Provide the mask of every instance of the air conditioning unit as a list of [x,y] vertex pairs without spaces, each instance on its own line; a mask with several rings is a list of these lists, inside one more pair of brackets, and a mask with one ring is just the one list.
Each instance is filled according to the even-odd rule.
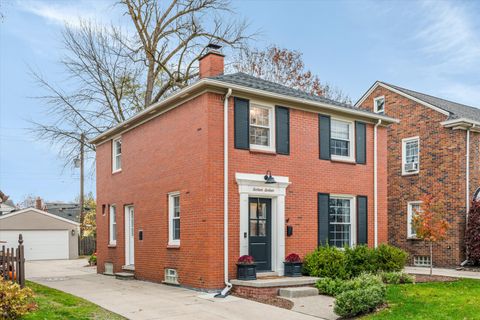
[[406,163],[404,166],[405,173],[406,172],[413,172],[418,171],[418,163]]

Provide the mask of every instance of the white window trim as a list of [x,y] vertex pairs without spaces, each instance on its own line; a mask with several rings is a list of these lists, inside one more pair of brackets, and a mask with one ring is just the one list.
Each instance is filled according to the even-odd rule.
[[[333,120],[350,123],[349,124],[349,156],[345,156],[335,155],[331,154],[331,159],[334,160],[353,162],[355,162],[355,132],[355,128],[354,121],[347,119],[339,117],[331,117],[331,121]],[[332,139],[331,136],[331,130],[330,133],[330,140]],[[330,143],[331,145],[331,140]]]
[[115,239],[113,239],[114,232],[113,231],[113,225],[112,212],[114,209],[115,213],[115,226],[117,226],[117,222],[116,222],[118,217],[117,214],[116,206],[115,204],[111,204],[109,208],[109,245],[113,246],[116,245],[117,232],[115,232]]
[[[114,173],[122,171],[121,165],[120,168],[116,168],[116,156],[117,158],[116,149],[116,142],[118,141],[122,142],[122,138],[121,137],[117,137],[113,139],[112,140],[112,173]],[[120,154],[120,158],[122,155],[122,151]]]
[[[402,176],[418,174],[420,169],[421,150],[420,145],[420,140],[419,136],[414,136],[416,137],[411,137],[402,139],[402,169]],[[415,171],[405,171],[406,157],[406,143],[415,140],[419,141],[418,142],[418,169]]]
[[407,202],[407,238],[410,239],[417,239],[417,236],[411,232],[411,225],[413,221],[413,216],[414,214],[413,209],[413,205],[420,204],[422,204],[422,201],[409,201],[411,202]]
[[[180,196],[180,192],[176,191],[178,192],[172,192],[168,194],[168,245],[171,246],[180,246],[180,239],[173,239],[173,224],[174,204],[173,197]],[[180,222],[181,220],[181,205],[180,203]]]
[[[253,144],[249,142],[250,149],[253,150],[265,151],[274,152],[276,151],[275,130],[276,130],[275,125],[275,106],[271,104],[259,101],[250,101],[250,106],[254,105],[253,106],[261,108],[269,109],[270,135],[269,139],[270,143],[270,146],[265,146]],[[250,120],[250,110],[249,113],[249,119],[248,117],[249,129],[251,125]],[[250,132],[248,132],[249,138],[250,141]]]
[[[385,111],[385,96],[378,96],[380,97],[375,97],[374,100],[374,112],[377,113],[384,113]],[[378,110],[377,107],[377,101],[383,99],[384,101],[383,108],[382,110]]]
[[[330,199],[333,198],[347,199],[350,200],[350,227],[351,225],[350,232],[350,247],[352,247],[356,245],[357,235],[357,219],[356,208],[357,210],[356,203],[356,196],[352,195],[338,194],[330,194]],[[344,248],[339,248],[342,249]]]

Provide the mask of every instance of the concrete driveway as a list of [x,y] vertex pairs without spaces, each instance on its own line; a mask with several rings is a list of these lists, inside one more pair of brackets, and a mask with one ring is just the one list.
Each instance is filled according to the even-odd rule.
[[231,296],[224,299],[215,299],[212,294],[206,294],[187,289],[142,281],[132,280],[117,280],[113,277],[96,274],[95,268],[85,266],[88,262],[82,258],[77,260],[69,260],[37,261],[27,262],[26,269],[26,275],[29,280],[84,298],[106,309],[131,319],[153,320],[158,319],[195,319],[202,320],[229,319],[236,320],[269,319],[310,320],[319,318]]

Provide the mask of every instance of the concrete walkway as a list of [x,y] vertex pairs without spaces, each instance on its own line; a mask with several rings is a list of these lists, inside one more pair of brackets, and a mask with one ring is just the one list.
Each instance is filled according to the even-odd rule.
[[164,319],[186,319],[211,320],[220,319],[245,320],[265,318],[272,319],[311,320],[319,318],[231,296],[224,299],[213,298],[213,294],[208,294],[176,287],[135,280],[117,280],[113,277],[96,274],[94,267],[83,267],[87,264],[86,260],[62,261],[42,261],[28,262],[26,266],[26,275],[29,280],[72,294],[90,301],[106,309],[131,319],[147,320]]
[[[480,272],[469,271],[465,271],[453,269],[433,268],[433,275],[445,276],[461,278],[479,279],[480,281]],[[425,267],[405,267],[405,272],[413,274],[430,274],[430,269]]]

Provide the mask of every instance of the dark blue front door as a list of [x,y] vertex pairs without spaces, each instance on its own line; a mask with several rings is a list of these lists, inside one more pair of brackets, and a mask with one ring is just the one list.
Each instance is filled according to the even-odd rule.
[[259,198],[249,198],[249,253],[254,259],[257,265],[257,271],[271,271],[271,199]]

